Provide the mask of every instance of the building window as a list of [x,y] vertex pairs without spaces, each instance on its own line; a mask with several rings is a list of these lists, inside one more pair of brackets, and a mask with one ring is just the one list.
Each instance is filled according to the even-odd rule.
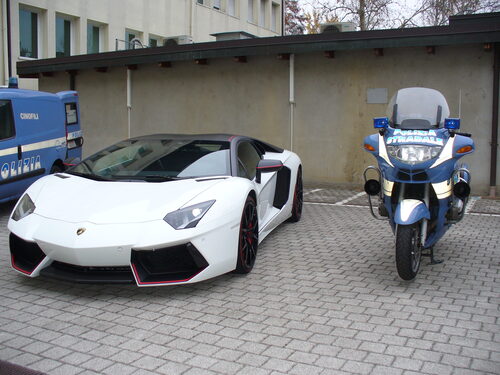
[[87,25],[87,53],[99,53],[100,51],[100,27],[89,23]]
[[219,10],[221,10],[221,0],[213,0],[213,8]]
[[230,16],[234,16],[236,15],[236,11],[235,0],[227,0],[227,12]]
[[23,9],[19,9],[19,17],[20,51],[20,56],[32,58],[38,58],[38,14],[34,12],[28,11]]
[[259,18],[259,26],[264,27],[266,26],[266,8],[267,2],[266,0],[262,0],[260,1]]
[[137,37],[135,32],[129,31],[127,30],[125,34],[126,49],[134,49],[135,47],[134,43],[131,41]]
[[248,22],[254,22],[254,0],[248,0],[248,16],[247,18]]
[[274,3],[272,5],[271,25],[271,30],[275,32],[277,31],[278,20],[279,12],[279,5]]
[[69,56],[71,55],[71,21],[58,16],[56,16],[56,57]]
[[152,38],[150,38],[149,41],[149,47],[157,47],[158,45],[158,39]]
[[[142,32],[140,32],[136,30],[132,30],[126,29],[125,36],[125,43],[126,49],[144,48],[144,45],[142,41]],[[149,42],[149,38],[147,38],[144,40]]]
[[203,5],[204,4],[204,0],[197,0],[197,3]]

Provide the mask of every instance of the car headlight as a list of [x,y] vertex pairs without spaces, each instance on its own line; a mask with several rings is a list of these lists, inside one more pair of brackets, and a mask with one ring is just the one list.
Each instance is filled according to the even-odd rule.
[[191,228],[195,227],[202,218],[210,208],[215,202],[215,200],[212,200],[204,202],[198,204],[187,207],[171,212],[164,217],[164,220],[169,224],[176,230],[180,229],[184,229]]
[[34,212],[35,208],[36,208],[33,202],[27,193],[21,199],[15,209],[12,215],[12,219],[16,221],[18,221]]
[[387,148],[389,155],[401,161],[412,165],[420,163],[427,161],[436,157],[440,154],[442,147],[440,146],[411,145],[399,145],[397,146],[387,146]]

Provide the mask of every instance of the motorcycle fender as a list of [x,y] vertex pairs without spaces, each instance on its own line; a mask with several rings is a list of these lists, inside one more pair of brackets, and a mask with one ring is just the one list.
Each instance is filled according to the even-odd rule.
[[424,218],[430,219],[430,215],[429,210],[425,204],[425,203],[419,200],[411,199],[405,199],[400,201],[396,209],[394,220],[396,224],[401,225],[409,225],[417,222]]

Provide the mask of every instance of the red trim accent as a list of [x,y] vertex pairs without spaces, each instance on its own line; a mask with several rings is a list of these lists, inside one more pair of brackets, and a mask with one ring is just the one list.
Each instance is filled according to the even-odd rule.
[[231,136],[230,136],[228,140],[229,141],[231,141],[237,136],[235,135]]
[[11,255],[11,263],[12,267],[18,271],[19,271],[27,275],[31,275],[33,272],[34,271],[29,272],[20,268],[19,267],[15,265],[14,255]]
[[284,166],[282,165],[273,165],[269,166],[257,167],[257,169],[261,169],[276,168]]
[[142,285],[149,285],[164,284],[179,283],[188,281],[197,275],[202,271],[205,269],[205,268],[189,278],[181,280],[162,281],[146,282],[141,281],[135,266],[132,262],[131,264],[133,272],[137,282],[137,284]]

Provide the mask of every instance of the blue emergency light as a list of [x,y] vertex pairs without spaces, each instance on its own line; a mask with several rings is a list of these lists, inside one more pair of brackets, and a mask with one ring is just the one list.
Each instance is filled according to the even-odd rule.
[[444,123],[444,127],[447,129],[456,130],[460,128],[460,119],[458,118],[445,118]]
[[379,117],[373,119],[374,123],[374,128],[387,128],[389,124],[389,119],[386,117]]
[[18,88],[18,81],[17,77],[10,77],[8,83],[8,87],[11,88]]

